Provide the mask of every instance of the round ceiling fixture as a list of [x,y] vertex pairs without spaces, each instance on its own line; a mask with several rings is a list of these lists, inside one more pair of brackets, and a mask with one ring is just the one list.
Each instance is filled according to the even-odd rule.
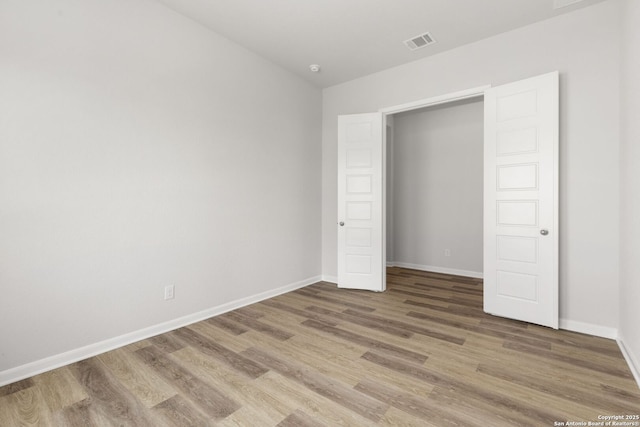
[[319,72],[321,68],[320,65],[317,64],[313,64],[309,66],[309,68],[313,73],[317,73]]

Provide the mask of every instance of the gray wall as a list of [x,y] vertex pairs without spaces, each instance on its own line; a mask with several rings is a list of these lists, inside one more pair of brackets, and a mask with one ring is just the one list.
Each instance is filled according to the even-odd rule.
[[622,85],[623,85],[622,114],[621,193],[621,278],[620,336],[635,366],[636,372],[636,380],[640,383],[640,262],[640,190],[640,110],[640,42],[640,3],[636,0],[628,0],[623,3],[623,19],[624,29],[622,42],[623,50]]
[[619,317],[619,177],[620,81],[620,1],[614,0],[601,3],[401,66],[325,89],[323,96],[323,275],[328,279],[336,277],[337,165],[337,116],[341,114],[362,113],[488,84],[499,85],[557,70],[561,73],[560,100],[560,316],[563,327],[590,331],[605,335],[615,335]]
[[[483,102],[476,100],[401,113],[394,116],[393,161],[393,242],[394,264],[415,268],[481,277],[483,266]],[[445,256],[445,249],[450,250],[450,256]]]
[[[165,322],[319,276],[321,253],[320,228],[321,194],[321,92],[306,82],[153,1],[145,0],[3,0],[0,4],[0,378],[7,370]],[[163,287],[175,284],[175,300],[163,301]]]
[[394,115],[387,116],[386,141],[386,216],[386,258],[387,263],[392,263],[395,258],[394,231]]

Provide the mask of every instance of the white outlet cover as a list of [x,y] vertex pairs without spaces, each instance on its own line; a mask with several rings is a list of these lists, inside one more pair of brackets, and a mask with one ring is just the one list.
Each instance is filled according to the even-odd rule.
[[174,286],[172,285],[170,286],[166,286],[164,290],[164,299],[166,300],[173,299],[174,297]]

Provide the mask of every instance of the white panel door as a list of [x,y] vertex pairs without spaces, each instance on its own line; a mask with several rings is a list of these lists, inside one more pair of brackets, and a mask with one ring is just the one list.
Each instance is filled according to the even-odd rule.
[[484,208],[484,309],[487,313],[551,327],[558,329],[558,149],[559,119],[559,77],[557,71],[540,76],[489,89],[485,93]]
[[376,291],[383,291],[385,287],[385,269],[383,247],[383,145],[383,125],[381,113],[338,116],[338,222],[337,226],[338,240],[338,286],[342,288],[362,289]]

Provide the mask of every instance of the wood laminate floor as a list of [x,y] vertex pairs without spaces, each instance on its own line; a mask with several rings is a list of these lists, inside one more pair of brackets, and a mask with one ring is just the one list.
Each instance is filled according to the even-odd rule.
[[0,388],[0,426],[40,425],[45,426],[338,426],[394,425],[399,426],[557,426],[568,421],[598,422],[601,415],[640,415],[640,393],[615,341],[492,317],[482,312],[482,281],[391,267],[388,273],[387,293],[342,290],[323,282]]

